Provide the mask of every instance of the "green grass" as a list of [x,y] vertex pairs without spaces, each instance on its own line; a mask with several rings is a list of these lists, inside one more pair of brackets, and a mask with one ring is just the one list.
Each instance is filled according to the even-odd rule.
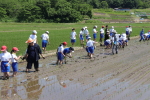
[[[77,41],[75,44],[75,46],[80,46],[80,42],[78,36],[79,36],[79,32],[82,27],[87,26],[92,38],[92,30],[94,25],[96,25],[98,26],[97,31],[99,31],[102,25],[106,25],[108,24],[96,23],[0,23],[0,46],[5,45],[8,47],[8,51],[11,51],[11,48],[15,46],[16,47],[18,47],[20,51],[17,53],[20,55],[24,53],[26,49],[27,45],[25,42],[28,38],[29,36],[32,32],[32,30],[37,30],[38,34],[37,33],[39,45],[41,46],[41,40],[40,36],[46,31],[48,31],[50,32],[49,37],[50,35],[50,45],[48,45],[47,50],[56,50],[60,43],[64,42],[64,41],[68,42],[68,47],[71,46],[70,39],[70,33],[72,28],[75,28],[77,33]],[[114,26],[118,33],[126,32],[125,31],[125,26],[132,25],[133,27],[133,34],[130,36],[137,36],[143,27],[144,28],[146,33],[150,28],[149,23],[144,23],[132,24],[128,23],[126,24],[116,23],[114,24],[109,24],[109,30],[111,26]],[[99,33],[98,36],[97,41],[99,38]]]

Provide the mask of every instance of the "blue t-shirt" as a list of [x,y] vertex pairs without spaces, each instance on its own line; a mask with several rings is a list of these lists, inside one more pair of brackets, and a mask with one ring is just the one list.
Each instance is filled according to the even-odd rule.
[[70,53],[70,49],[69,48],[65,48],[63,52],[65,54],[66,54]]
[[140,34],[141,37],[144,33],[144,31],[141,31]]

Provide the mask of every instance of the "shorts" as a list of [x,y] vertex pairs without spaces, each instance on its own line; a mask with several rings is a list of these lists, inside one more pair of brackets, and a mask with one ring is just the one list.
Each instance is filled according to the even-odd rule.
[[87,34],[86,39],[88,39],[89,35],[88,36]]
[[104,33],[101,33],[100,36],[100,38],[104,38]]
[[119,44],[122,45],[123,43],[123,41],[121,40],[119,40]]
[[[10,72],[10,64],[7,63],[9,62],[7,61],[2,61],[1,64],[1,72]],[[6,64],[7,64],[9,65],[7,67]]]
[[46,41],[48,40],[42,40],[42,47],[46,47],[48,42]]
[[93,38],[96,39],[97,38],[97,34],[93,34]]
[[62,61],[64,57],[62,53],[60,52],[58,52],[57,55],[58,60]]
[[71,43],[75,43],[76,41],[76,39],[71,39]]
[[94,47],[88,47],[88,53],[92,53],[90,54],[94,53]]
[[13,62],[12,65],[13,72],[17,72],[18,70],[18,63],[17,62]]
[[129,35],[129,31],[126,31],[126,35]]
[[84,40],[83,35],[80,35],[80,40]]
[[104,44],[104,45],[108,46],[109,44],[109,43],[105,41]]

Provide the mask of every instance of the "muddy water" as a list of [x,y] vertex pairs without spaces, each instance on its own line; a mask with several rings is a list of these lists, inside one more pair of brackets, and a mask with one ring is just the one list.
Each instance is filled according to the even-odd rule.
[[[88,59],[87,54],[84,49],[73,52],[73,58],[67,60],[67,64],[60,66],[55,65],[56,60],[56,56],[49,56],[44,59],[40,59],[40,71],[35,73],[33,68],[29,74],[24,72],[26,65],[26,63],[19,63],[19,70],[18,74],[15,78],[11,78],[8,80],[0,80],[0,100],[150,100],[150,94],[149,96],[150,90],[150,60],[149,62],[150,54],[149,56],[150,50],[150,42],[138,42],[138,39],[134,39],[129,42],[129,46],[128,46],[123,49],[119,49],[119,54],[112,55],[110,49],[105,49],[102,47],[97,46],[94,57],[93,59]],[[2,72],[0,74],[2,77]]]

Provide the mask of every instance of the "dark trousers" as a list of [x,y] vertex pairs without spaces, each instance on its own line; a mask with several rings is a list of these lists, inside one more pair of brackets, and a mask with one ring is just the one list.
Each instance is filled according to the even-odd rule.
[[39,68],[39,62],[35,60],[29,60],[27,63],[27,69],[32,69],[32,65],[34,62],[34,67],[35,69]]
[[117,55],[118,51],[118,45],[113,44],[112,47],[112,51],[113,55],[115,51]]

